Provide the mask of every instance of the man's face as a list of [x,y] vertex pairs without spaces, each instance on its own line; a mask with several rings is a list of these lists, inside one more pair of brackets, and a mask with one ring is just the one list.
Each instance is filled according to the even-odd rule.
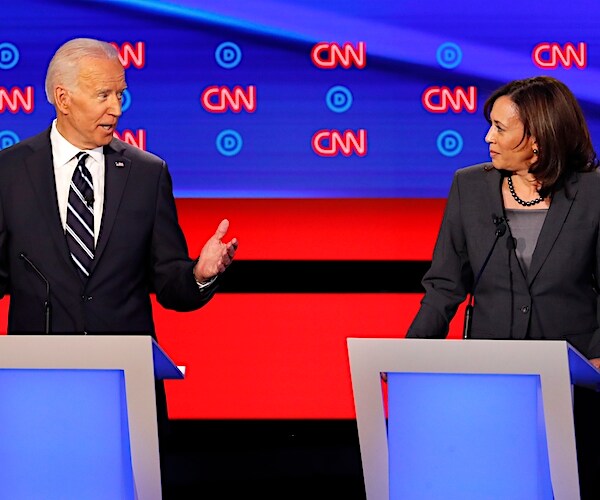
[[84,58],[80,64],[80,70],[75,88],[68,90],[58,86],[56,91],[57,111],[57,126],[59,131],[67,140],[80,149],[92,149],[109,144],[112,139],[121,111],[122,96],[126,86],[124,70],[119,61],[97,58]]

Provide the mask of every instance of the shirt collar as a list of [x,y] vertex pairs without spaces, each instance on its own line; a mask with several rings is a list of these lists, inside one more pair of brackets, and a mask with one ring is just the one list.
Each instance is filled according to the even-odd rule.
[[[55,166],[60,167],[65,165],[71,161],[81,150],[73,145],[61,135],[56,126],[56,118],[52,123],[50,135],[54,162]],[[86,152],[98,163],[102,165],[104,160],[103,146],[89,150],[83,150]]]

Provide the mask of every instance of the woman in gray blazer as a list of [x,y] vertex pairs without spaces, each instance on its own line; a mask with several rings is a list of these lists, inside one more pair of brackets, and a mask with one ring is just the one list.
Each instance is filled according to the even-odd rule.
[[[600,333],[598,300],[600,257],[600,176],[597,159],[582,111],[575,97],[563,83],[551,77],[537,77],[508,83],[492,94],[485,104],[484,113],[490,127],[485,139],[489,146],[491,161],[459,170],[455,174],[430,268],[423,280],[425,293],[420,309],[408,331],[407,337],[445,337],[457,307],[468,295],[473,306],[471,326],[465,322],[468,336],[474,338],[513,339],[565,339],[589,358],[593,366],[600,367]],[[598,498],[600,469],[596,451],[600,446],[600,436],[593,421],[582,431],[581,415],[600,414],[598,395],[590,391],[584,396],[576,395],[576,417],[582,498]],[[585,406],[578,411],[577,405],[585,400]],[[583,446],[589,447],[589,458]]]

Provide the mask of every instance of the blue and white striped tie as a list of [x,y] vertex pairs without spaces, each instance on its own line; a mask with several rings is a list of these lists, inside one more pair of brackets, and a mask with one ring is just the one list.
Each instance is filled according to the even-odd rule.
[[78,163],[71,181],[67,207],[66,236],[68,245],[72,259],[83,276],[88,278],[94,256],[94,212],[93,207],[94,201],[92,177],[85,165],[88,154],[84,152],[77,153]]

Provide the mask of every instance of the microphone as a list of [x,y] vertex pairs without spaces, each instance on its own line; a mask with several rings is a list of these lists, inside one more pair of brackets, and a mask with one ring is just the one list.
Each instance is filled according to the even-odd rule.
[[469,299],[465,311],[463,330],[463,339],[467,339],[470,338],[472,319],[473,315],[475,290],[482,275],[492,255],[499,238],[503,236],[506,232],[507,228],[506,222],[509,220],[504,217],[499,217],[493,214],[492,221],[496,227],[495,234],[495,238],[493,244],[484,261],[484,262],[475,278],[472,290],[469,295]]
[[45,313],[45,333],[50,335],[51,331],[51,313],[50,290],[50,285],[48,281],[38,268],[34,264],[27,256],[24,252],[21,252],[19,257],[27,263],[34,271],[46,285],[46,299],[44,303]]

